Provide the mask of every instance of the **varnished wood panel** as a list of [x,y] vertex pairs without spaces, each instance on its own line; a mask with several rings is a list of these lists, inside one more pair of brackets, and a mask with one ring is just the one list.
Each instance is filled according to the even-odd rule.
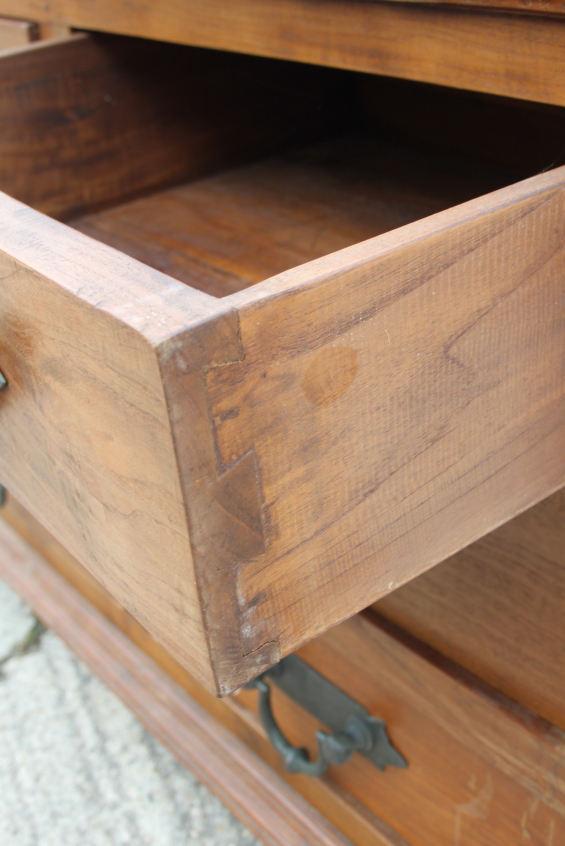
[[186,178],[193,178],[315,136],[340,117],[340,85],[327,70],[113,36],[77,34],[63,39],[39,42],[0,55],[0,189],[37,209],[62,218],[132,197]]
[[[565,838],[565,733],[518,706],[431,653],[420,651],[417,643],[403,638],[400,632],[378,624],[373,617],[359,615],[303,648],[301,657],[387,723],[391,738],[409,762],[407,770],[389,768],[381,774],[359,755],[346,766],[333,768],[332,779],[392,825],[414,846],[515,846],[520,843],[556,844]],[[315,724],[281,695],[278,699],[278,716],[294,743],[309,745]]]
[[[439,4],[381,3],[362,0],[236,0],[155,0],[141,5],[124,0],[47,0],[0,0],[0,14],[26,16],[39,21],[64,23],[81,28],[116,32],[168,41],[332,66],[539,101],[565,106],[564,66],[565,22],[555,18],[446,7]],[[554,13],[563,10],[562,0],[535,0],[526,4],[525,11],[541,9]],[[502,0],[510,5],[523,9],[522,0]]]
[[565,492],[562,490],[388,596],[375,605],[376,610],[515,699],[565,729],[565,614]]

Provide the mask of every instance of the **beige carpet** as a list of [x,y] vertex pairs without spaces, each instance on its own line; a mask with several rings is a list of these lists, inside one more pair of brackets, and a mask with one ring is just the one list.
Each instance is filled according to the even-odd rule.
[[154,740],[114,695],[99,682],[53,633],[43,631],[30,611],[8,587],[0,581],[0,846],[213,846],[261,846],[256,839],[167,750]]

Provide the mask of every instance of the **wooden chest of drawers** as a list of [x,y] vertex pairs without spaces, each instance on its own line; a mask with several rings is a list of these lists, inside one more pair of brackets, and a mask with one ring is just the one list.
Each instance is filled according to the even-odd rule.
[[[379,3],[301,4],[276,0],[269,20],[253,7],[213,29],[208,8],[171,34],[166,8],[133,27],[124,6],[28,10],[31,19],[122,34],[77,33],[0,52],[0,369],[7,383],[0,393],[0,480],[10,492],[4,515],[20,535],[206,707],[273,764],[253,713],[256,694],[237,690],[293,651],[381,718],[410,766],[381,774],[359,756],[319,783],[291,782],[354,843],[470,844],[543,843],[565,840],[561,673],[564,575],[562,487],[565,483],[564,168],[558,166],[565,136],[564,93],[556,77],[565,24],[557,19]],[[17,573],[26,547],[6,528],[4,573],[57,629],[58,614],[41,601],[40,559]],[[308,746],[316,721],[279,693],[274,702],[295,742]],[[410,50],[398,45],[409,24],[422,30]],[[274,24],[301,6],[286,36]],[[205,691],[234,697],[217,706]],[[446,45],[441,34],[449,23],[455,38]],[[9,2],[1,2],[0,15],[16,14]],[[73,642],[69,620],[60,631]]]

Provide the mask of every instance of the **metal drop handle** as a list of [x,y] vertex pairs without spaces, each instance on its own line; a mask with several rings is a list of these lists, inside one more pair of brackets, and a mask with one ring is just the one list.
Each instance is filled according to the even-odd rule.
[[[259,693],[259,713],[262,724],[270,741],[282,757],[287,771],[316,777],[325,773],[331,765],[345,764],[356,751],[368,758],[381,770],[388,765],[406,767],[406,761],[391,744],[383,721],[370,716],[364,709],[295,656],[289,656],[274,667],[247,685],[246,689],[257,689]],[[265,680],[267,676],[306,709],[325,722],[331,724],[333,716],[342,711],[337,721],[340,725],[330,733],[319,730],[316,734],[318,752],[316,760],[312,761],[306,749],[293,746],[287,739],[277,724],[271,705],[271,689]],[[323,698],[322,706],[325,711],[329,707],[333,714],[321,714],[319,695]],[[344,705],[348,713],[344,714]]]

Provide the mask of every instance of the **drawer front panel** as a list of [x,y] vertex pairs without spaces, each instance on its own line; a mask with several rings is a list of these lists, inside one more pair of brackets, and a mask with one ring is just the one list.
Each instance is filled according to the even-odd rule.
[[[388,767],[381,773],[359,754],[348,763],[330,768],[328,778],[384,820],[413,846],[512,846],[524,842],[545,846],[565,839],[565,735],[550,724],[518,706],[434,654],[368,614],[355,617],[311,643],[298,653],[307,663],[365,707],[373,715],[385,721],[392,742],[408,761],[407,769]],[[307,747],[313,759],[316,755],[315,732],[323,726],[273,685],[273,709],[277,722],[294,746]],[[243,691],[236,700],[255,711],[255,693]]]
[[[518,0],[478,0],[477,5],[508,6],[522,12],[542,11],[539,17],[529,14],[493,14],[492,10],[443,8],[437,3],[364,2],[360,0],[271,0],[266,7],[264,0],[233,0],[228,4],[220,0],[149,0],[142,11],[125,0],[99,0],[86,4],[77,0],[50,0],[47,12],[34,0],[0,0],[0,12],[9,15],[27,15],[32,19],[58,20],[79,28],[117,32],[160,40],[280,58],[440,84],[561,105],[565,105],[565,90],[562,83],[565,30],[561,0],[529,0],[527,7]],[[473,5],[476,0],[455,0],[454,4]]]
[[171,430],[156,351],[160,334],[206,315],[206,303],[182,304],[189,290],[147,268],[2,195],[0,215],[0,367],[8,384],[0,393],[0,428],[1,478],[129,610],[177,654],[209,686],[213,686],[192,566],[192,558]]

